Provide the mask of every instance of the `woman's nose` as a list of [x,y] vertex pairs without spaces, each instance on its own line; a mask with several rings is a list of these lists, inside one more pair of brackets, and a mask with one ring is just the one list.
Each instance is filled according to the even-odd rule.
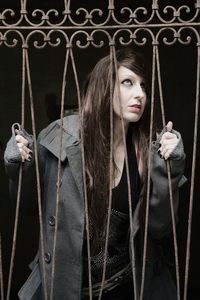
[[137,83],[135,86],[134,93],[134,97],[139,98],[140,98],[144,97],[145,93],[143,88],[140,83]]

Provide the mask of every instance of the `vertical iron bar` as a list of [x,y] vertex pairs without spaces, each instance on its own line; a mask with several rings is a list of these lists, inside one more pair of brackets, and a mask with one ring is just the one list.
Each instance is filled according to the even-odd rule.
[[22,10],[26,10],[27,0],[21,0],[21,8]]
[[193,146],[193,153],[192,158],[193,156],[192,163],[191,179],[190,194],[190,200],[188,218],[188,227],[187,240],[186,253],[185,268],[184,289],[184,300],[188,299],[187,298],[188,278],[189,267],[190,255],[191,235],[192,217],[193,207],[194,187],[195,176],[196,162],[197,141],[198,133],[198,124],[199,104],[199,93],[200,73],[200,46],[198,42],[197,49],[197,69],[196,90],[196,94],[195,115],[194,127]]
[[25,54],[26,68],[28,84],[30,100],[31,116],[33,135],[34,147],[35,159],[35,163],[36,177],[37,185],[38,205],[39,215],[40,235],[41,254],[42,260],[42,264],[41,262],[42,269],[41,271],[43,282],[44,300],[48,300],[47,293],[47,283],[46,279],[45,260],[44,261],[45,253],[44,236],[43,227],[42,212],[41,195],[41,188],[40,181],[39,164],[38,153],[36,135],[35,119],[34,110],[34,106],[32,88],[29,60],[28,51],[29,50],[25,49]]
[[145,211],[145,221],[144,240],[143,253],[142,270],[142,274],[140,292],[140,300],[144,299],[143,298],[144,288],[145,278],[146,262],[147,246],[148,226],[149,210],[150,190],[150,180],[151,160],[151,154],[152,142],[153,136],[152,138],[153,128],[154,107],[155,82],[155,62],[156,48],[154,44],[153,48],[152,69],[152,74],[151,95],[151,109],[150,122],[149,143],[148,165],[147,184],[147,193],[146,198],[147,196]]
[[72,64],[75,79],[77,94],[78,98],[79,112],[80,126],[81,146],[81,155],[82,165],[83,185],[83,193],[85,208],[85,226],[86,234],[87,246],[88,266],[89,287],[89,299],[92,300],[92,284],[91,263],[91,259],[90,238],[89,224],[88,205],[87,189],[86,180],[85,159],[83,130],[82,117],[82,113],[81,115],[82,109],[81,98],[80,94],[80,90],[77,73],[74,58],[72,48],[70,52]]
[[16,250],[17,232],[18,227],[19,215],[20,197],[21,193],[22,177],[22,164],[20,164],[19,175],[18,183],[17,196],[16,206],[15,217],[14,227],[13,236],[13,241],[11,255],[9,272],[9,276],[8,283],[6,300],[9,300],[10,298],[11,286],[13,271],[15,254]]
[[67,0],[64,0],[64,4],[65,10],[66,12],[68,5]]
[[67,70],[69,58],[69,50],[67,47],[66,54],[64,67],[63,76],[62,87],[61,106],[61,110],[60,114],[61,124],[60,130],[61,130],[60,142],[59,157],[58,163],[57,180],[57,184],[56,203],[56,207],[55,218],[56,220],[54,234],[52,257],[52,261],[51,280],[50,299],[53,300],[54,283],[55,273],[56,253],[57,238],[58,222],[59,205],[60,193],[60,186],[59,181],[60,183],[61,167],[61,156],[62,148],[63,130],[63,126],[64,106],[65,95],[66,85],[66,80]]
[[[170,204],[172,223],[173,236],[174,244],[175,260],[176,272],[177,292],[177,296],[178,300],[180,300],[180,280],[179,269],[178,252],[177,237],[176,232],[175,215],[174,215],[173,198],[172,186],[171,177],[171,173],[169,161],[168,160],[166,161],[167,171],[168,180],[169,188]],[[165,118],[164,105],[162,89],[161,77],[160,66],[159,54],[158,49],[158,45],[156,48],[156,55],[157,69],[158,77],[159,91],[161,104],[162,118],[163,122],[163,126],[165,126]]]
[[85,162],[84,141],[83,129],[82,118],[81,111],[82,113],[82,106],[81,101],[80,90],[77,73],[74,58],[72,49],[71,48],[70,53],[73,70],[75,78],[76,87],[78,99],[79,111],[80,126],[81,146],[81,153],[82,165],[83,185],[83,193],[85,209],[85,226],[86,234],[87,246],[88,266],[89,287],[89,299],[92,300],[92,284],[91,265],[91,259],[90,238],[89,225],[88,204],[87,190],[86,181],[86,177]]
[[109,165],[110,169],[109,174],[109,191],[108,212],[106,228],[106,236],[105,243],[104,258],[103,271],[101,285],[98,300],[101,300],[105,280],[106,272],[107,255],[109,236],[110,222],[112,203],[112,194],[113,174],[113,92],[112,94],[113,88],[113,77],[112,79],[113,73],[113,58],[114,46],[110,44],[110,66],[111,70],[110,75],[111,73],[110,84],[110,152]]
[[21,94],[22,100],[21,115],[21,124],[24,129],[25,110],[25,50],[22,46],[22,96]]
[[[22,164],[20,164],[19,173],[18,183],[17,194],[16,204],[15,217],[14,227],[13,236],[13,241],[11,255],[9,273],[8,283],[6,300],[9,300],[10,297],[11,287],[12,278],[14,265],[14,261],[16,250],[17,232],[18,228],[19,214],[20,198],[21,194],[22,176]],[[24,126],[24,122],[25,102],[25,49],[22,45],[22,85],[21,104],[21,122],[22,126]]]

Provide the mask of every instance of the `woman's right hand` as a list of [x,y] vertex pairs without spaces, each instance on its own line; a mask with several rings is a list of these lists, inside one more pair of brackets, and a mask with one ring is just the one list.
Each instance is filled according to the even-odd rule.
[[32,151],[28,148],[28,144],[29,144],[28,140],[23,137],[19,134],[18,135],[19,131],[19,130],[16,129],[15,132],[18,134],[15,137],[17,144],[18,147],[21,154],[22,160],[22,162],[26,161],[24,160],[31,161],[32,155]]

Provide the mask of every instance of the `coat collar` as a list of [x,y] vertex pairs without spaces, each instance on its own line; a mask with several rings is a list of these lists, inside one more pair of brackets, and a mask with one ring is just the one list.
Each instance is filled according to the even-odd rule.
[[61,128],[61,122],[62,121],[58,120],[52,123],[40,133],[38,140],[40,145],[41,145],[47,149],[55,156],[59,159],[60,153],[61,133],[62,135],[62,142],[61,157],[61,161],[64,162],[69,152],[68,148],[72,146],[78,145],[80,143],[79,132],[79,119],[78,115],[70,115],[72,116],[65,117],[63,120],[63,125]]

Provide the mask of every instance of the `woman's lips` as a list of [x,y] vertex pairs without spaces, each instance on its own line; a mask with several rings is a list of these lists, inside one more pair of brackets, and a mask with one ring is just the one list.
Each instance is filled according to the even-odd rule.
[[133,104],[135,105],[130,105],[129,108],[131,112],[140,112],[141,108],[141,105],[137,104]]

